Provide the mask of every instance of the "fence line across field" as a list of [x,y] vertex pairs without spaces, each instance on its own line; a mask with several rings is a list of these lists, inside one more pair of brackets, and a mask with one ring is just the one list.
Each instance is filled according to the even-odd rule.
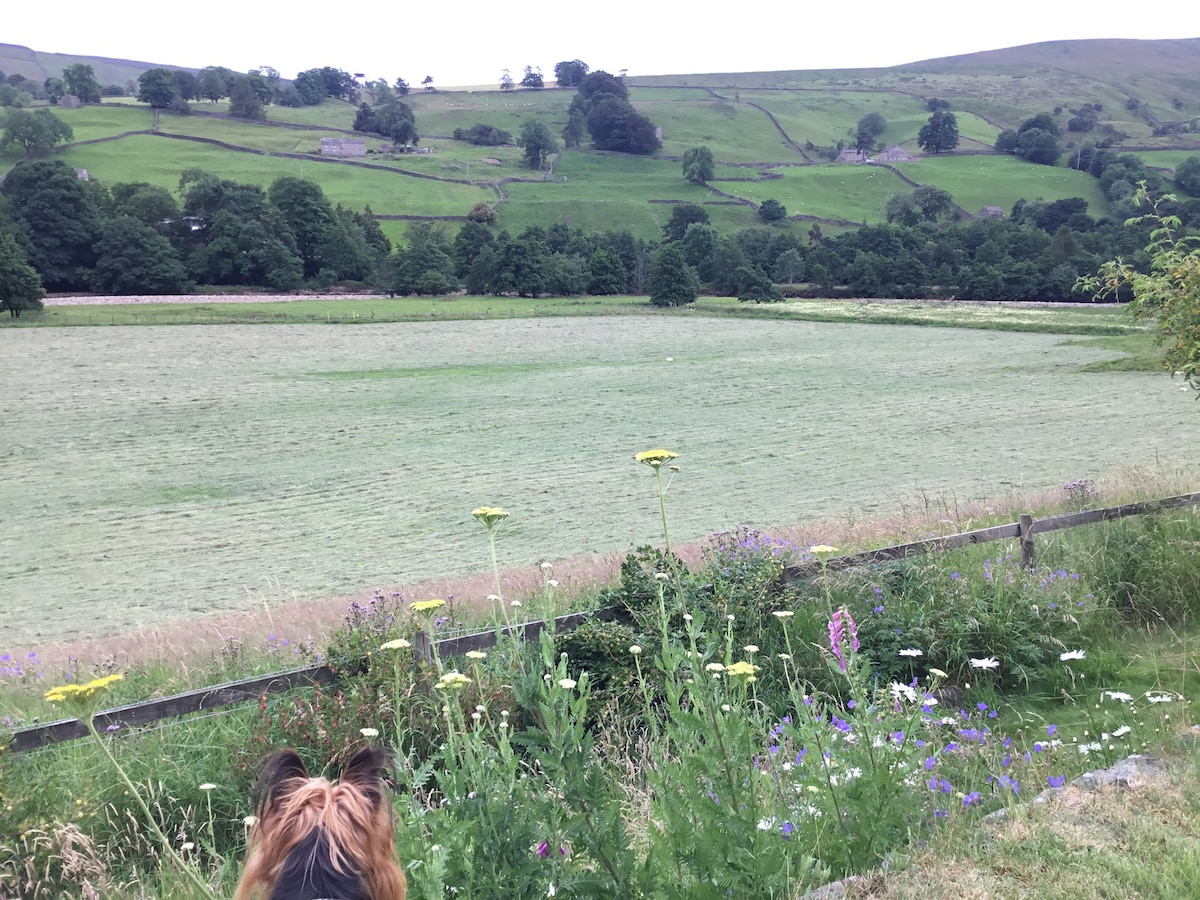
[[[1158,499],[1037,519],[1023,513],[1016,522],[787,567],[780,577],[784,586],[825,572],[836,571],[1013,538],[1020,540],[1022,566],[1031,567],[1036,563],[1035,535],[1132,516],[1200,505],[1200,491]],[[337,674],[326,665],[316,665],[201,689],[99,712],[92,720],[98,730],[121,729],[258,699],[264,695],[337,681]],[[421,663],[495,646],[499,637],[518,633],[524,640],[535,639],[548,623],[539,620],[432,642],[423,630],[413,637],[414,661]],[[16,753],[87,736],[86,724],[76,719],[66,719],[14,731],[8,749]],[[611,620],[624,618],[624,611],[616,606],[589,612],[571,614],[554,619],[555,631],[569,631],[590,619]]]

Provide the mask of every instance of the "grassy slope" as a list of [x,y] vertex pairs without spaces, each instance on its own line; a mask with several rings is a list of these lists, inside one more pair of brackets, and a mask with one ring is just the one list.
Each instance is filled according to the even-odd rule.
[[303,175],[321,185],[330,200],[359,208],[369,203],[376,212],[392,214],[419,210],[424,215],[449,215],[459,213],[477,202],[490,199],[490,193],[481,187],[417,179],[317,160],[278,159],[254,153],[237,153],[206,145],[151,136],[135,136],[118,141],[66,150],[59,156],[70,165],[87,168],[95,176],[109,183],[145,181],[175,190],[183,169],[196,167],[210,171],[222,177],[265,186],[280,175]]
[[[1013,127],[1030,114],[1062,105],[1064,127],[1071,105],[1099,101],[1114,125],[1130,133],[1132,141],[1162,145],[1187,139],[1150,139],[1149,118],[1125,110],[1125,99],[1135,94],[1158,119],[1179,119],[1200,113],[1200,101],[1186,91],[1197,42],[1073,42],[927,62],[891,69],[670,76],[630,79],[634,103],[663,129],[662,157],[679,157],[689,146],[709,145],[721,164],[786,163],[780,180],[757,183],[722,179],[754,177],[756,169],[719,167],[715,188],[756,203],[776,196],[794,213],[854,221],[880,221],[888,197],[909,189],[888,173],[837,167],[789,168],[807,162],[770,119],[767,110],[795,143],[829,145],[846,138],[860,116],[879,111],[889,123],[881,140],[911,149],[927,116],[925,97],[948,98],[959,117],[963,149],[988,148],[1000,127]],[[334,199],[387,215],[462,216],[475,202],[503,197],[501,226],[513,229],[560,220],[589,229],[629,228],[645,238],[656,237],[670,209],[649,200],[717,200],[683,180],[676,161],[564,153],[550,182],[479,186],[475,183],[539,178],[522,165],[520,147],[478,148],[448,139],[454,129],[483,121],[517,134],[526,118],[538,118],[557,133],[566,122],[570,90],[417,92],[409,96],[428,152],[396,158],[370,157],[372,162],[441,179],[468,180],[468,186],[316,163],[304,165],[304,172],[321,183]],[[139,138],[62,150],[62,158],[108,182],[137,179],[175,188],[181,169],[199,165],[225,176],[266,184],[279,174],[298,174],[298,161],[239,154],[217,148]],[[969,211],[988,204],[1010,208],[1018,198],[1085,196],[1094,215],[1107,209],[1094,181],[1064,170],[1027,165],[1012,158],[953,157],[904,167],[909,177],[947,189]],[[293,124],[349,130],[355,113],[352,104],[330,100],[318,107],[267,109],[272,127],[204,116],[160,116],[163,133],[208,137],[262,152],[312,152],[325,132],[277,127]],[[125,102],[63,112],[80,141],[148,128],[152,114]],[[751,207],[709,206],[717,226],[728,230],[757,224]],[[1173,169],[1185,151],[1142,154],[1149,164]],[[222,113],[228,104],[201,103],[196,110]],[[0,169],[19,160],[18,150],[0,156]],[[404,227],[391,222],[384,227],[395,237]]]

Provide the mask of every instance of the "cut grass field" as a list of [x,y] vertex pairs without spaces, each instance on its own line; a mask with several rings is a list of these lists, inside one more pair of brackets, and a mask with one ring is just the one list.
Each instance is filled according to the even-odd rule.
[[478,319],[533,317],[542,315],[565,316],[610,315],[624,313],[646,314],[648,298],[627,296],[529,299],[503,296],[405,297],[330,297],[291,299],[282,294],[275,300],[246,301],[242,296],[230,301],[201,297],[184,302],[153,302],[153,298],[139,298],[151,302],[87,304],[60,304],[51,299],[40,318],[22,317],[20,323],[53,326],[200,324],[291,324],[417,322]]
[[631,454],[660,444],[680,451],[684,470],[672,491],[672,534],[681,541],[738,525],[784,525],[825,516],[870,515],[943,495],[961,503],[1081,478],[1099,478],[1133,460],[1186,469],[1200,432],[1192,397],[1160,374],[1083,372],[1083,367],[1116,354],[1054,336],[987,331],[727,320],[681,314],[670,317],[567,318],[394,325],[15,329],[6,337],[6,357],[16,370],[39,372],[37,392],[0,399],[10,445],[0,467],[5,507],[25,511],[0,539],[0,586],[9,645],[31,646],[259,607],[261,594],[309,600],[486,568],[484,536],[469,511],[482,503],[508,508],[501,563],[511,565],[631,548],[654,538],[659,520],[651,482]]

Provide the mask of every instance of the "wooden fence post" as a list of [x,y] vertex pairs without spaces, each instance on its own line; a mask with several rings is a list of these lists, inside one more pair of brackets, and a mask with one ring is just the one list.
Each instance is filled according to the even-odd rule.
[[1033,528],[1034,520],[1030,514],[1020,514],[1019,518],[1020,534],[1021,563],[1024,568],[1033,569],[1035,561],[1035,550],[1033,540]]
[[433,648],[428,634],[423,629],[415,633],[413,639],[413,649],[414,661],[419,665],[422,663],[432,663],[434,660]]

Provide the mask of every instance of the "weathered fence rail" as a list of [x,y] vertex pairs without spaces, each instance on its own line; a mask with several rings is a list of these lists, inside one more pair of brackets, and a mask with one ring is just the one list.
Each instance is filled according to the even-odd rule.
[[1035,562],[1034,535],[1131,516],[1200,504],[1200,491],[1166,498],[1060,515],[1036,520],[1030,515],[1021,515],[1018,522],[935,538],[789,567],[784,570],[783,579],[785,583],[812,577],[824,570],[840,570],[874,563],[894,561],[916,556],[1011,538],[1020,538],[1023,565],[1030,568]]
[[[147,724],[164,719],[181,716],[257,699],[264,694],[279,693],[298,687],[333,682],[337,675],[326,666],[318,665],[191,691],[167,697],[98,712],[92,721],[98,731]],[[88,732],[85,724],[77,719],[71,718],[15,731],[9,749],[14,752],[33,749],[86,736]]]
[[[1035,559],[1034,535],[1127,517],[1200,505],[1200,491],[1160,499],[1059,515],[1042,519],[1022,514],[1017,522],[838,557],[786,568],[781,578],[785,585],[828,571],[835,571],[1014,538],[1020,539],[1023,566],[1033,566]],[[97,713],[93,721],[98,730],[139,725],[258,699],[264,694],[280,693],[299,687],[332,682],[338,677],[329,667],[318,665],[192,691]],[[435,655],[445,658],[495,646],[499,637],[516,634],[527,640],[536,638],[547,625],[539,620],[432,642],[423,631],[414,637],[414,658],[419,662],[432,661]],[[15,731],[8,749],[16,753],[86,736],[86,726],[77,719],[66,719]],[[572,614],[554,619],[556,631],[570,631],[588,619],[615,620],[627,618],[624,609],[607,608],[591,612]]]

